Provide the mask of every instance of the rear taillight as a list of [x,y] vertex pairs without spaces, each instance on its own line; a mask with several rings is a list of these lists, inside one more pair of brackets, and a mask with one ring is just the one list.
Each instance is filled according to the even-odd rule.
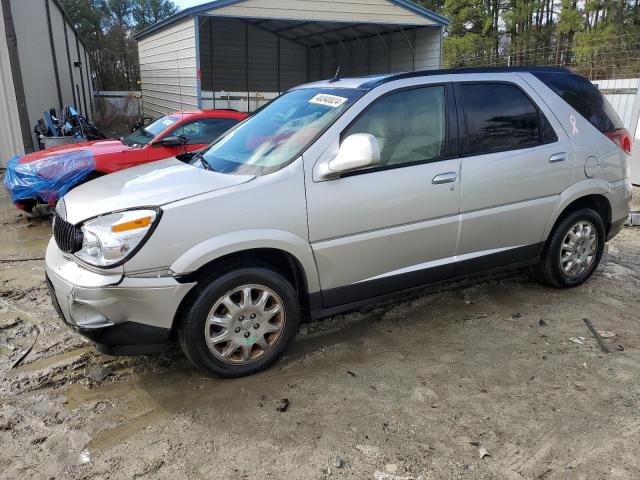
[[624,129],[618,129],[607,132],[604,134],[620,148],[625,152],[630,155],[632,147],[631,137],[628,131]]

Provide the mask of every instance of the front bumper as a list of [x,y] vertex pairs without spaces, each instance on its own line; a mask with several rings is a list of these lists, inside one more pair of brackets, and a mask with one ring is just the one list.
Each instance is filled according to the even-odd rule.
[[171,277],[151,278],[130,278],[119,272],[97,273],[82,267],[64,255],[52,239],[49,244],[46,256],[46,275],[54,306],[62,319],[69,326],[97,344],[101,351],[111,354],[137,354],[150,353],[166,349],[177,310],[181,302],[195,284],[181,284]]

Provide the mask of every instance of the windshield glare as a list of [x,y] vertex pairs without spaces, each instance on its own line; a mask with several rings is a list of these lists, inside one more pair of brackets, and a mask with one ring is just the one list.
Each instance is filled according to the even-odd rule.
[[279,170],[293,161],[362,95],[363,91],[347,89],[310,88],[291,91],[276,99],[209,147],[203,154],[203,160],[217,173],[263,175]]
[[135,145],[142,146],[146,145],[163,132],[174,125],[179,121],[179,118],[175,116],[166,116],[159,119],[147,126],[139,129],[123,139],[124,143],[128,145],[135,146]]

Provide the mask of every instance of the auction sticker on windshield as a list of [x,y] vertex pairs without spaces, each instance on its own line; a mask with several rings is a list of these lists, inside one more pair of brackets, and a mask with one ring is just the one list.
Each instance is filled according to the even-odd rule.
[[309,103],[319,104],[335,108],[345,103],[349,99],[343,97],[326,94],[318,94],[310,99]]

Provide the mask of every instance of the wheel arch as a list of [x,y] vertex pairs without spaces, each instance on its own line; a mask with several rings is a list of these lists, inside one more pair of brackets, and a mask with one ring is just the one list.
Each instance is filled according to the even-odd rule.
[[272,229],[252,229],[228,233],[214,237],[194,246],[174,261],[169,268],[178,276],[196,275],[222,259],[252,256],[262,258],[268,257],[276,251],[284,258],[295,260],[295,264],[299,265],[309,292],[317,292],[320,288],[318,273],[310,244],[304,239],[287,231]]
[[573,187],[579,186],[582,188],[573,188],[563,193],[559,203],[551,217],[542,240],[546,242],[558,224],[570,213],[582,208],[589,208],[597,212],[601,217],[605,226],[606,233],[608,234],[612,220],[612,208],[611,203],[607,196],[610,190],[607,182],[602,181],[587,186],[578,184]]
[[[209,261],[190,273],[178,277],[180,282],[197,284],[216,274],[222,274],[236,268],[248,266],[258,266],[270,269],[284,276],[291,284],[296,291],[304,317],[308,317],[311,307],[309,303],[309,286],[306,273],[302,264],[292,253],[278,248],[261,247],[242,249],[220,256]],[[194,301],[199,292],[198,288],[192,288],[181,302],[176,312],[172,329],[174,335],[187,307]]]

